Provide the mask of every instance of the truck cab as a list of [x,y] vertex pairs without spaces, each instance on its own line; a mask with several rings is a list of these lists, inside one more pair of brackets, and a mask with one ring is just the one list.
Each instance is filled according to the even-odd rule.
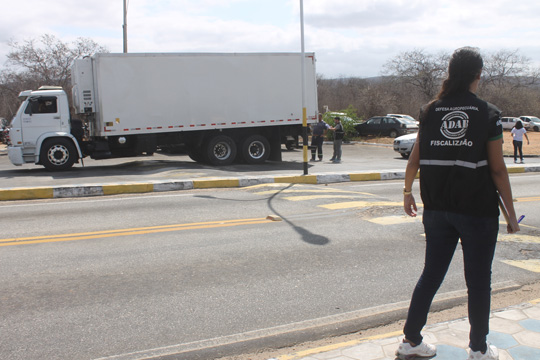
[[23,91],[18,95],[22,102],[11,124],[9,134],[8,155],[11,162],[15,165],[21,165],[25,163],[41,164],[49,170],[60,170],[71,167],[81,156],[80,150],[76,139],[71,133],[69,106],[66,93],[59,87],[42,87],[36,91]]

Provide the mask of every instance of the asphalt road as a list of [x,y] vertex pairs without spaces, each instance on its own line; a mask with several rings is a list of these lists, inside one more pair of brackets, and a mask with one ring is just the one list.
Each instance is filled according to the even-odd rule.
[[[138,181],[166,181],[184,179],[192,179],[226,177],[261,176],[284,175],[303,175],[303,152],[300,148],[292,151],[282,150],[283,162],[269,162],[259,165],[239,164],[223,167],[214,167],[193,162],[187,155],[175,154],[156,153],[152,156],[147,156],[132,158],[99,160],[85,159],[68,171],[62,172],[49,172],[41,166],[29,164],[17,167],[11,164],[5,152],[0,152],[0,188],[27,187],[60,185],[118,183]],[[352,172],[394,170],[404,171],[407,162],[389,146],[381,146],[354,144],[343,144],[343,161],[340,165],[328,161],[332,154],[332,144],[324,144],[325,157],[322,162],[308,162],[308,174],[316,174],[338,172]]]
[[[0,257],[0,359],[139,359],[185,351],[179,358],[214,359],[219,352],[208,352],[214,345],[230,345],[222,351],[245,351],[249,345],[272,346],[296,336],[321,336],[351,326],[368,326],[366,314],[379,311],[379,322],[392,310],[401,309],[409,299],[423,262],[423,239],[420,219],[405,219],[401,209],[401,181],[308,185],[268,184],[239,189],[191,190],[173,193],[76,199],[0,202],[0,215],[3,224]],[[522,237],[501,236],[493,276],[494,283],[501,287],[539,280],[539,273],[519,265],[534,265],[540,254],[539,236],[540,222],[534,215],[540,197],[537,189],[539,174],[512,175],[518,211],[526,215]],[[440,294],[452,298],[464,294],[460,250]],[[268,215],[278,216],[282,221],[267,220]]]

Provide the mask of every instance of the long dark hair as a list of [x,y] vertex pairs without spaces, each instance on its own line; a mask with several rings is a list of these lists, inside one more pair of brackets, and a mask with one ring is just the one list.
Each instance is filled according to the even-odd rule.
[[420,119],[421,124],[425,122],[428,111],[436,101],[451,96],[469,91],[470,86],[481,73],[483,66],[483,60],[478,49],[471,47],[463,47],[454,51],[450,59],[448,70],[448,76],[443,82],[440,92],[436,97],[421,110]]
[[436,98],[437,100],[460,93],[467,92],[470,86],[481,72],[483,67],[483,61],[478,49],[470,47],[465,47],[455,50],[450,60],[448,70],[448,77],[443,83],[440,91]]
[[521,120],[518,120],[515,125],[516,130],[517,129],[519,129],[523,128],[523,125]]

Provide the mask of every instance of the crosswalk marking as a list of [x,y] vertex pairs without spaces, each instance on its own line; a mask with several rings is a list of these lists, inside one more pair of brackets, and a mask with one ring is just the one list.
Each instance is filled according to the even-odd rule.
[[526,270],[537,273],[540,273],[540,260],[536,259],[531,259],[527,260],[503,260],[502,262],[506,264],[520,268]]
[[515,201],[518,202],[525,202],[540,201],[540,196],[532,196],[534,197],[530,197],[516,198]]
[[372,194],[368,193],[349,191],[343,190],[329,189],[331,190],[325,189],[285,189],[283,190],[269,190],[257,192],[254,194],[261,195],[269,195],[277,193],[275,192],[286,193],[322,193],[329,194],[327,193],[342,194],[347,194],[359,196],[361,195],[366,196],[375,196]]
[[522,234],[500,234],[498,238],[499,241],[508,242],[524,243],[533,244],[540,244],[540,237]]
[[367,219],[369,221],[376,224],[383,225],[392,225],[408,223],[412,223],[419,222],[420,218],[416,217],[404,216],[385,216],[387,217],[382,217]]
[[354,208],[358,208],[378,206],[402,206],[402,202],[382,201],[353,201],[349,202],[344,202],[331,204],[321,205],[318,206],[330,210],[343,209]]
[[361,195],[356,196],[346,195],[305,195],[303,196],[292,196],[284,197],[284,199],[291,201],[303,201],[317,199],[351,199],[351,197],[366,197]]

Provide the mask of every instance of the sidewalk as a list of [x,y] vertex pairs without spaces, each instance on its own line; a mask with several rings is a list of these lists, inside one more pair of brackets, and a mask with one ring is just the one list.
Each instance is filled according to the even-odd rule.
[[[493,312],[490,322],[490,333],[487,340],[499,349],[499,360],[540,360],[540,299],[534,301]],[[360,339],[344,343],[311,349],[268,360],[396,360],[395,352],[403,337],[401,331],[373,337]],[[427,326],[423,332],[425,341],[437,346],[437,355],[432,359],[441,360],[466,360],[468,356],[468,347],[469,327],[468,318]]]

